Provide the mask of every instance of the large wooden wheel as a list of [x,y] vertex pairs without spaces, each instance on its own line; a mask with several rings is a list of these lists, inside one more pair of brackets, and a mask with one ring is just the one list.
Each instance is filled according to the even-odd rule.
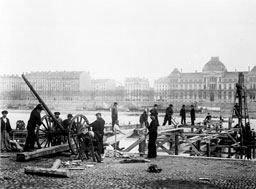
[[42,117],[42,124],[38,127],[36,132],[38,141],[42,148],[50,147],[52,145],[53,137],[52,133],[53,131],[53,122],[49,116],[47,115],[46,115]]
[[73,117],[69,126],[68,141],[70,148],[70,149],[73,154],[78,154],[81,147],[80,141],[79,138],[79,134],[80,134],[85,131],[86,133],[88,130],[88,128],[87,127],[89,123],[87,119],[84,115],[79,114]]

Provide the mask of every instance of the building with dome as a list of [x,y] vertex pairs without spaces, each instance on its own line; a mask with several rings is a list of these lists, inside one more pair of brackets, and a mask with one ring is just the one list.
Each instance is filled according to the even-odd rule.
[[[177,105],[186,104],[196,104],[204,106],[216,106],[221,107],[225,104],[233,104],[234,100],[235,90],[236,90],[235,86],[238,81],[238,72],[228,72],[225,66],[219,59],[219,57],[213,57],[203,66],[202,72],[184,73],[180,72],[176,67],[169,76],[165,77],[165,79],[161,78],[155,81],[154,90],[155,88],[155,100],[158,101],[170,102]],[[245,85],[247,89],[248,93],[248,101],[255,101],[256,86],[256,66],[250,71],[243,71],[245,78]]]

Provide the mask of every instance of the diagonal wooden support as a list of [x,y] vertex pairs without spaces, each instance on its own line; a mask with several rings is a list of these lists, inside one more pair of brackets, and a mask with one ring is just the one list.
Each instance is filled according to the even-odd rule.
[[127,148],[124,150],[122,151],[127,152],[128,152],[138,145],[139,144],[144,140],[146,139],[144,138],[140,138],[137,140]]
[[202,155],[201,154],[189,139],[182,133],[181,132],[181,137],[191,146],[193,151],[198,155]]

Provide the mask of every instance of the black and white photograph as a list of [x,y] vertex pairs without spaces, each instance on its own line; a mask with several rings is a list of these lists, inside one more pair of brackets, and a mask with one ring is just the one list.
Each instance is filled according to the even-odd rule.
[[256,1],[252,0],[72,0],[1,0],[0,5],[0,110],[1,143],[0,162],[0,188],[32,189],[70,189],[144,188],[197,189],[256,189]]

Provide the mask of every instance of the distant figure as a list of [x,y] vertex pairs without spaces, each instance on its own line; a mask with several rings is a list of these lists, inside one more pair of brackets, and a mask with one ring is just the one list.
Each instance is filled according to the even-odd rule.
[[118,119],[118,108],[117,110],[118,103],[116,102],[114,102],[114,104],[111,110],[112,125],[112,130],[114,133],[114,126],[115,124]]
[[222,116],[221,114],[219,118],[220,120],[220,128],[223,128],[223,124],[224,120],[222,117]]
[[239,117],[240,113],[239,115],[239,106],[237,102],[234,106],[235,116],[238,117]]
[[171,103],[167,109],[166,107],[166,113],[164,118],[164,122],[163,125],[167,125],[166,124],[168,120],[168,125],[171,125],[172,121],[173,110],[173,106]]
[[151,158],[156,158],[157,156],[156,142],[157,136],[157,131],[159,124],[154,115],[152,114],[150,114],[150,117],[152,121],[151,122],[148,128],[149,134],[148,152],[148,156],[146,157]]
[[181,120],[181,124],[186,124],[186,114],[185,105],[182,105],[182,107],[180,111]]
[[154,115],[155,119],[155,121],[156,119],[159,124],[158,119],[158,110],[157,112],[158,105],[156,104],[155,103],[153,109],[150,110],[150,112],[153,116]]
[[88,125],[93,128],[92,129],[92,130],[95,134],[98,144],[98,152],[97,152],[100,157],[101,160],[102,156],[104,159],[104,149],[103,140],[104,132],[105,120],[102,118],[101,113],[97,113],[96,116],[96,120],[92,123]]
[[[25,146],[24,147],[24,151],[33,151],[34,149],[34,145],[36,141],[38,141],[37,137],[35,133],[35,131],[36,127],[40,126],[42,122],[41,121],[41,116],[40,114],[43,109],[42,105],[40,104],[38,104],[32,111],[30,115],[30,117],[27,126],[28,134],[26,140]],[[41,146],[38,146],[38,148],[41,148]]]
[[145,154],[146,142],[146,130],[149,125],[148,120],[148,113],[147,109],[145,110],[144,110],[142,114],[140,116],[140,128],[144,128],[143,129],[139,134],[139,138],[142,140],[143,140],[139,145],[139,152],[141,157],[143,157],[143,154]]
[[191,125],[194,125],[195,117],[195,110],[193,105],[191,105],[190,115],[191,119]]

